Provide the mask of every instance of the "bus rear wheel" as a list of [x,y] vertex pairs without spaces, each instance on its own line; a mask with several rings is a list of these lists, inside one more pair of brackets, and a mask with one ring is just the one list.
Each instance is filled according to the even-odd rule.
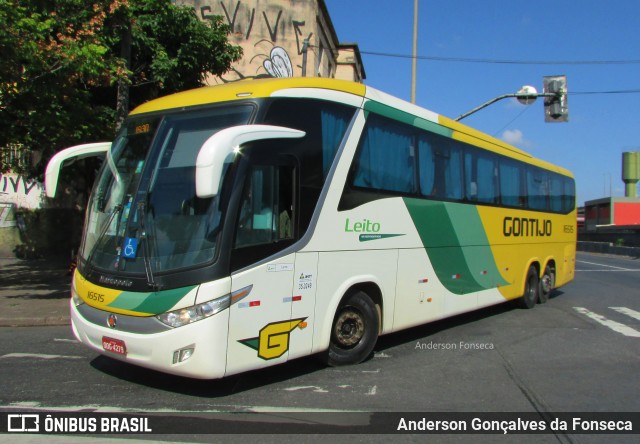
[[529,309],[534,308],[539,298],[540,292],[540,285],[537,268],[533,265],[529,268],[525,282],[525,289],[524,293],[522,297],[518,299],[519,305],[522,308]]
[[378,312],[374,303],[364,291],[357,291],[346,298],[337,311],[332,326],[330,344],[326,357],[327,364],[333,366],[347,365],[360,363],[370,356],[377,341],[379,328],[379,321]]
[[547,265],[544,272],[540,282],[540,291],[538,300],[540,304],[547,302],[549,298],[550,292],[554,289],[555,285],[555,271],[553,267],[549,265]]

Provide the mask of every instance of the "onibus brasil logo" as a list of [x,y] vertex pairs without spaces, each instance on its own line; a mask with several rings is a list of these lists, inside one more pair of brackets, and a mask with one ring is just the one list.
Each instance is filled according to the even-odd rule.
[[306,318],[307,317],[277,322],[268,324],[260,330],[258,337],[250,338],[237,341],[253,349],[258,351],[258,357],[267,360],[276,359],[283,355],[289,348],[290,334],[296,327],[303,328],[307,327]]

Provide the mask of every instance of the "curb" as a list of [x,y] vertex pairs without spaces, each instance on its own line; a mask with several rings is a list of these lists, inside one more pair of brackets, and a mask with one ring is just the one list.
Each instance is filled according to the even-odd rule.
[[71,323],[70,316],[58,316],[56,317],[39,317],[17,318],[8,319],[0,318],[0,327],[22,327],[45,326],[69,326]]

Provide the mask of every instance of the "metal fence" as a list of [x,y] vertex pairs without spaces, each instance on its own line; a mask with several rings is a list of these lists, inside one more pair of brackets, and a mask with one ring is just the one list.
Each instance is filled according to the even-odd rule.
[[23,144],[10,144],[5,147],[0,147],[0,165],[3,170],[14,168],[24,168],[30,166],[30,153]]
[[632,247],[616,246],[615,244],[606,242],[595,242],[577,241],[577,250],[580,251],[607,254],[626,256],[637,258],[640,258],[640,247]]

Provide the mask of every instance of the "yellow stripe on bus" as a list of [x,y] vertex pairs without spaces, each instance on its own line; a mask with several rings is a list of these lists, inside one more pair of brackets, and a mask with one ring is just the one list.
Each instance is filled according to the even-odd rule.
[[[121,290],[105,288],[92,283],[86,280],[76,269],[74,279],[75,289],[78,295],[86,304],[99,309],[107,310],[107,306],[113,302],[122,292]],[[108,311],[113,311],[110,307]]]
[[250,79],[186,91],[153,100],[139,106],[131,112],[131,115],[177,108],[182,108],[213,103],[269,97],[276,91],[284,89],[299,88],[313,88],[335,90],[360,96],[364,96],[366,89],[364,85],[357,83],[340,80],[323,78],[288,78],[286,79],[260,79],[254,80]]

